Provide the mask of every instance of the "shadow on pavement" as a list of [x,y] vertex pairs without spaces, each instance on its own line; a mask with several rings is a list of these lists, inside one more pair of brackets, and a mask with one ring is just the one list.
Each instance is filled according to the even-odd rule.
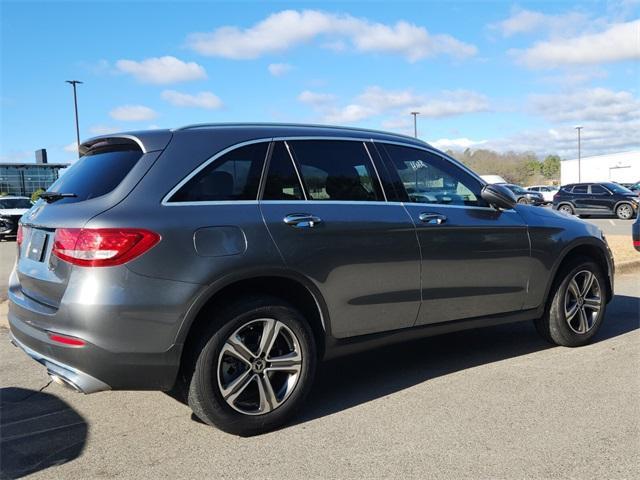
[[86,443],[88,427],[83,417],[62,400],[53,395],[38,391],[19,388],[0,388],[0,479],[18,478],[76,459],[81,453]]
[[[302,414],[295,423],[302,423],[362,404],[435,378],[478,366],[524,355],[553,347],[538,336],[532,321],[460,332],[413,341],[335,360],[320,365],[314,386]],[[604,322],[593,342],[600,342],[640,328],[639,301],[638,297],[616,296],[609,306]]]

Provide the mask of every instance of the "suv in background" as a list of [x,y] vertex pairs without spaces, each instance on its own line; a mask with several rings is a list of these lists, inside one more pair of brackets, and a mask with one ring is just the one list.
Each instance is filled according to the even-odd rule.
[[21,220],[18,259],[9,281],[9,323],[13,343],[46,367],[53,380],[83,393],[121,389],[166,391],[189,404],[197,418],[235,434],[250,435],[273,429],[290,420],[311,389],[318,361],[408,339],[510,322],[531,321],[543,337],[554,344],[576,347],[588,343],[598,331],[613,293],[613,260],[601,231],[594,226],[551,210],[517,204],[511,191],[500,185],[488,185],[458,161],[414,138],[362,129],[293,125],[229,124],[108,135],[88,140],[80,146],[81,157],[59,178]]
[[546,185],[538,185],[526,187],[526,189],[532,191],[540,193],[543,196],[545,203],[552,203],[554,195],[559,191],[559,187]]
[[545,202],[542,193],[531,191],[526,189],[521,186],[514,184],[501,184],[505,187],[511,191],[515,196],[518,204],[542,205]]
[[553,199],[553,208],[567,214],[574,214],[584,217],[592,215],[615,215],[621,219],[631,219],[637,214],[640,199],[636,193],[616,183],[610,182],[588,183],[569,184],[562,187]]
[[32,206],[30,198],[17,196],[0,196],[0,240],[7,236],[17,235],[19,218]]

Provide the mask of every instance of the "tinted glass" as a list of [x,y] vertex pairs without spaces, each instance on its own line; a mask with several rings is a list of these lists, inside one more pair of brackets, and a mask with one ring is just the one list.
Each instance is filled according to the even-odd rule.
[[90,152],[79,159],[61,175],[59,179],[47,190],[51,192],[72,193],[77,197],[59,199],[56,204],[79,202],[104,195],[114,190],[131,170],[143,154],[139,149],[129,146],[117,147],[111,146],[108,150],[100,149]]
[[609,193],[606,189],[599,185],[591,185],[591,193],[594,194],[607,194]]
[[0,209],[29,209],[32,205],[29,199],[0,199]]
[[233,200],[256,200],[258,191],[259,183],[268,145],[267,143],[257,143],[238,148],[225,154],[211,163],[196,175],[171,197],[170,202],[226,201]]
[[577,194],[582,194],[587,193],[587,185],[577,185],[573,188],[572,193]]
[[513,192],[517,194],[526,194],[527,192],[527,190],[522,187],[518,185],[510,184],[506,184],[504,185],[508,188]]
[[470,175],[452,163],[437,155],[427,151],[396,145],[384,144],[383,147],[390,157],[392,165],[400,177],[402,183],[412,202],[422,203],[456,205],[481,206],[487,205],[480,197],[481,184]]
[[308,141],[296,141],[288,142],[297,163],[307,191],[308,200],[368,201],[384,200],[375,171],[363,143],[355,141],[312,140]]
[[263,200],[304,200],[304,196],[290,156],[285,146],[284,142],[276,142],[271,156],[268,173],[263,194]]
[[626,194],[633,193],[631,190],[618,184],[612,183],[604,183],[603,185],[615,193]]

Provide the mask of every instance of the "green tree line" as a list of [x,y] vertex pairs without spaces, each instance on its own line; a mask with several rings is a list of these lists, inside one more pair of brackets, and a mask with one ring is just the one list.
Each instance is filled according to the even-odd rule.
[[560,157],[556,155],[549,155],[542,159],[532,152],[510,152],[502,153],[486,149],[479,149],[475,150],[467,149],[462,152],[448,150],[447,154],[460,161],[476,172],[481,175],[499,175],[509,182],[526,186],[537,184],[559,184],[560,178]]

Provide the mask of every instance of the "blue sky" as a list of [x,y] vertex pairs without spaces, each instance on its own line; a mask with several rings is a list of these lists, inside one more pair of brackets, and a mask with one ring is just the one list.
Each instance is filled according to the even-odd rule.
[[51,162],[72,162],[75,136],[71,87],[63,82],[70,78],[84,81],[78,90],[81,138],[117,131],[172,127],[199,122],[260,121],[333,123],[412,133],[411,111],[419,110],[419,136],[442,148],[481,148],[558,153],[567,159],[575,155],[575,124],[583,125],[583,155],[635,149],[640,142],[640,1],[620,0],[604,2],[486,2],[480,1],[452,2],[174,2],[59,2],[1,1],[2,58],[0,162],[31,161],[34,149],[47,148]]

